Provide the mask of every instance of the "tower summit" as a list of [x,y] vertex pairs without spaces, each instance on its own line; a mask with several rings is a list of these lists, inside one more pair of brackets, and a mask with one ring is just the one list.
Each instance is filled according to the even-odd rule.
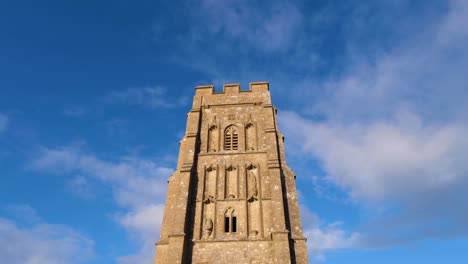
[[283,138],[277,127],[276,110],[271,103],[269,84],[265,82],[250,83],[249,91],[241,91],[238,84],[224,85],[223,92],[214,92],[214,86],[197,86],[192,107],[188,115],[186,131],[181,142],[177,169],[169,179],[166,204],[159,242],[156,245],[155,264],[193,263],[197,264],[244,263],[254,264],[287,263],[308,263],[306,244],[306,240],[302,233],[294,174],[285,161]]

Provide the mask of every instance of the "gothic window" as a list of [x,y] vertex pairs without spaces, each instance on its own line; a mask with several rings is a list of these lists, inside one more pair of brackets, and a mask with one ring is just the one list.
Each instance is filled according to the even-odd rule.
[[230,125],[232,126],[227,127],[224,134],[224,143],[225,150],[238,150],[238,133],[237,129],[234,125]]
[[236,233],[237,231],[237,218],[235,212],[235,210],[231,208],[228,208],[225,213],[224,218],[225,219],[224,224],[224,232],[227,233]]

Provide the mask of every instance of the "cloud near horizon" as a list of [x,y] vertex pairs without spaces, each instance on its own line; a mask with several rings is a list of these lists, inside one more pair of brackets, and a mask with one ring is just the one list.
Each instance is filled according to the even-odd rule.
[[40,264],[44,263],[51,264],[85,263],[94,257],[94,241],[65,225],[48,224],[43,221],[32,208],[26,205],[9,206],[8,210],[13,211],[17,218],[20,215],[19,220],[13,220],[8,218],[0,217],[0,258],[2,263],[17,264]]
[[[137,157],[122,157],[118,160],[113,162],[100,159],[92,154],[83,152],[80,148],[66,146],[57,149],[41,148],[35,159],[31,161],[30,168],[36,170],[58,174],[79,174],[79,180],[76,184],[76,176],[72,182],[74,187],[79,187],[78,191],[83,193],[83,182],[87,179],[100,181],[107,185],[114,194],[115,203],[125,210],[125,213],[115,213],[115,221],[126,229],[131,239],[133,239],[140,249],[132,255],[118,257],[117,262],[122,264],[131,263],[143,263],[150,262],[154,256],[154,244],[159,238],[159,232],[162,221],[167,181],[173,169],[157,164],[151,160]],[[84,197],[88,200],[93,193],[86,193],[91,190],[87,189]]]

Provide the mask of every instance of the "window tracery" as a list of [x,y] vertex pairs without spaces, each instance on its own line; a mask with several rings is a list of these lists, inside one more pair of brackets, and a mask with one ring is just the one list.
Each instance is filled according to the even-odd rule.
[[233,125],[232,125],[228,127],[227,127],[224,134],[224,146],[225,150],[238,150],[238,138],[239,140],[238,132],[237,128]]

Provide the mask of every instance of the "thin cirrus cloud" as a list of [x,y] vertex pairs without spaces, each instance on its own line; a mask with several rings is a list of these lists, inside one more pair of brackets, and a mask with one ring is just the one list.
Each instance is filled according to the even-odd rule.
[[6,130],[8,126],[9,119],[8,118],[5,114],[0,113],[0,132],[2,132]]
[[[301,11],[299,6],[291,2],[270,1],[266,4],[252,1],[219,1],[205,0],[200,2],[192,1],[179,11],[188,18],[188,32],[166,32],[167,36],[174,33],[177,37],[170,43],[176,47],[178,51],[170,56],[176,63],[201,73],[203,83],[213,83],[217,85],[230,82],[247,83],[255,80],[272,79],[265,74],[280,65],[293,69],[307,61],[316,61],[316,55],[305,51],[313,45],[315,38],[304,38],[304,33],[310,14],[304,15]],[[171,38],[165,38],[158,30],[158,43],[163,39],[171,42]],[[282,71],[277,71],[273,75],[284,75]],[[286,60],[281,56],[287,54],[288,59]],[[154,22],[164,24],[164,20]],[[301,64],[297,63],[299,59]]]
[[147,86],[149,87],[144,87],[130,88],[123,90],[116,90],[109,93],[104,97],[104,101],[114,104],[123,104],[133,106],[140,106],[146,108],[152,109],[167,108],[172,108],[183,105],[187,104],[187,98],[185,97],[173,98],[175,97],[168,96],[166,89],[158,86],[154,87]]
[[273,52],[288,46],[297,32],[302,21],[302,15],[299,11],[297,6],[286,2],[276,1],[270,2],[270,5],[263,7],[261,12],[258,11],[259,7],[254,3],[250,1],[225,1],[203,0],[199,6],[201,10],[200,13],[203,27],[193,29],[202,33],[207,30],[210,35],[221,35],[225,38],[234,41],[240,42],[245,45],[265,51]]
[[116,204],[125,209],[126,213],[115,213],[114,220],[126,229],[140,249],[133,254],[116,258],[118,263],[143,263],[151,261],[154,253],[154,244],[159,238],[159,231],[163,215],[166,184],[167,179],[173,170],[155,163],[151,160],[135,157],[123,157],[117,161],[112,162],[103,160],[90,153],[86,153],[75,147],[68,146],[54,149],[43,148],[30,163],[30,168],[36,170],[64,174],[79,174],[70,182],[74,186],[78,185],[80,194],[89,200],[90,190],[89,181],[99,181],[109,185],[113,193]]

